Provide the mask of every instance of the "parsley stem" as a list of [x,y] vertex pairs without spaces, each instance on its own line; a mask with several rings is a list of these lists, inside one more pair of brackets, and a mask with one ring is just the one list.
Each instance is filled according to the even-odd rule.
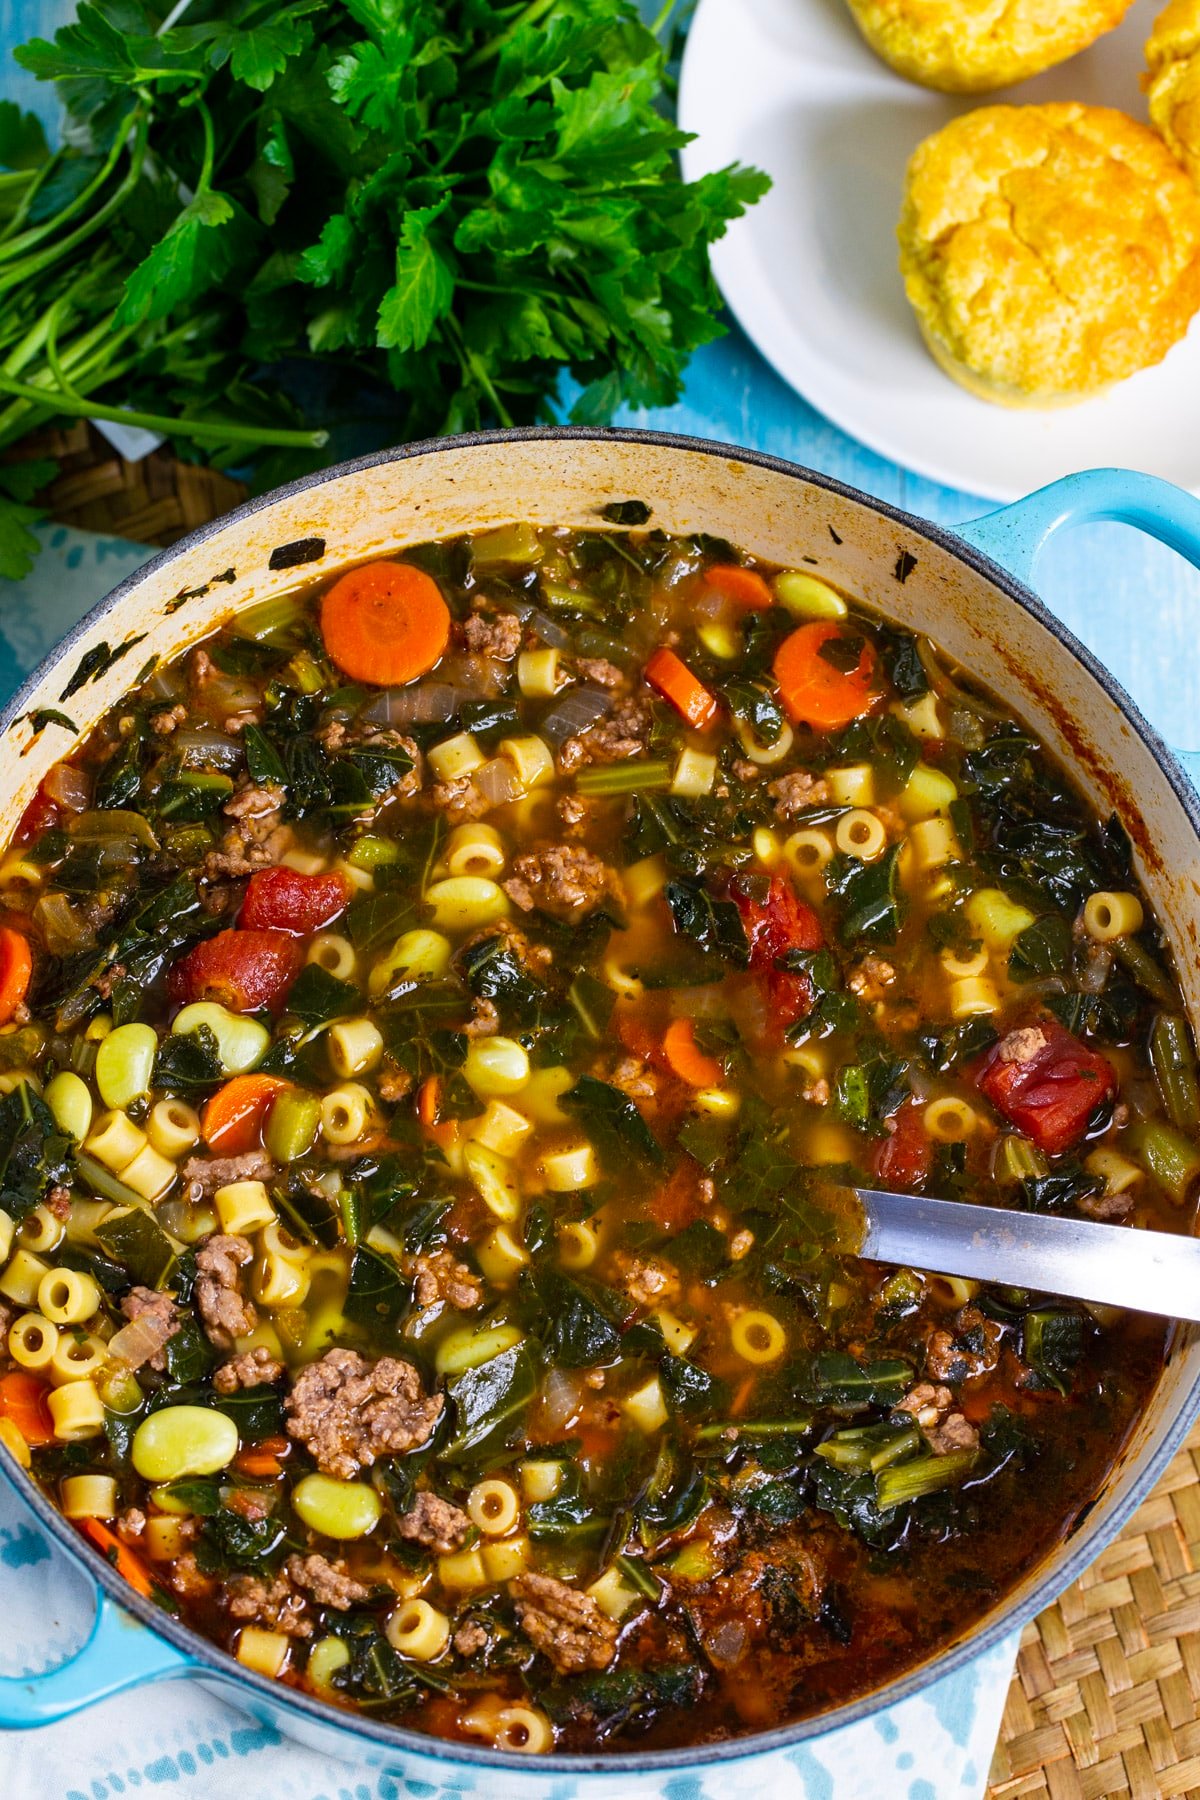
[[[0,272],[0,291],[20,286],[34,275],[58,262],[79,245],[95,235],[122,206],[139,179],[146,149],[148,122],[143,114],[139,121],[129,169],[118,187],[103,206],[66,238]],[[15,245],[0,247],[0,262],[14,249]],[[37,228],[39,239],[43,234],[43,228]]]
[[16,382],[0,372],[0,390],[54,412],[136,426],[171,436],[223,442],[303,448],[321,448],[328,442],[326,431],[275,430],[218,419],[206,420],[168,417],[101,404],[48,389]]
[[507,27],[479,47],[463,64],[464,69],[469,72],[481,66],[499,54],[522,28],[528,24],[534,23],[554,5],[556,0],[529,0],[529,2]]
[[47,237],[57,232],[65,221],[87,207],[89,201],[103,187],[119,160],[127,140],[126,134],[117,133],[106,160],[96,175],[73,201],[67,204],[50,219],[41,225],[29,229],[0,247],[0,261],[6,261],[23,255]]

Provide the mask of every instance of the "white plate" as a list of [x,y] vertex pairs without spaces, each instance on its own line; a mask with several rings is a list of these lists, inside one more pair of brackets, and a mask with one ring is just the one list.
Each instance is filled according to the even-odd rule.
[[1076,58],[1030,81],[992,96],[953,99],[908,83],[882,63],[859,36],[844,0],[701,0],[689,36],[681,77],[679,123],[698,137],[682,154],[690,180],[737,159],[770,172],[774,189],[713,248],[713,271],[730,307],[753,342],[792,386],[842,428],[898,463],[950,486],[1007,501],[1081,467],[1112,464],[1143,469],[1200,492],[1200,324],[1155,368],[1138,374],[1099,397],[1056,411],[1015,411],[975,399],[941,372],[924,349],[898,273],[895,231],[907,158],[920,140],[955,115],[981,104],[1071,99],[1120,107],[1143,121],[1147,114],[1138,79],[1157,0],[1137,0],[1121,27]]

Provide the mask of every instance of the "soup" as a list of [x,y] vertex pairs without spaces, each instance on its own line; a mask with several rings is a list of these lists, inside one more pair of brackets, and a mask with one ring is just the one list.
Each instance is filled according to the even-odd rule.
[[767,568],[712,539],[512,527],[423,548],[241,614],[175,665],[157,667],[44,782],[0,868],[2,1442],[130,1584],[264,1675],[419,1731],[532,1753],[704,1743],[797,1719],[868,1691],[958,1637],[1063,1538],[1088,1507],[1162,1371],[1163,1322],[854,1258],[840,1191],[853,1180],[994,1205],[1186,1230],[1200,1128],[1195,1056],[1160,934],[1139,895],[1120,822],[1096,823],[1029,732],[922,640],[865,612],[808,572]]

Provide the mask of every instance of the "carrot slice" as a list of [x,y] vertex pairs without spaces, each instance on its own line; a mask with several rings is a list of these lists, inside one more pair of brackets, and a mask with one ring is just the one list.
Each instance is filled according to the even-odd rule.
[[327,653],[337,666],[354,680],[384,686],[411,682],[434,666],[446,650],[450,629],[450,613],[435,581],[412,564],[378,562],[347,572],[326,593],[321,604],[321,628]]
[[282,1463],[290,1448],[290,1441],[284,1437],[273,1436],[263,1439],[260,1443],[243,1448],[235,1458],[233,1466],[241,1474],[258,1479],[273,1477],[281,1473]]
[[717,564],[704,571],[703,579],[708,586],[743,608],[757,610],[769,608],[774,604],[774,596],[764,577],[755,571],[738,565]]
[[152,1598],[153,1582],[143,1563],[110,1529],[97,1519],[87,1518],[76,1521],[79,1530],[93,1544],[135,1591],[145,1598]]
[[202,1133],[207,1146],[225,1156],[241,1156],[258,1147],[263,1126],[276,1097],[290,1084],[282,1078],[266,1074],[251,1074],[233,1077],[207,1101],[202,1118]]
[[690,726],[704,730],[716,720],[718,709],[717,700],[673,651],[664,647],[653,652],[645,667],[645,679],[655,690],[672,704]]
[[708,1088],[717,1085],[722,1075],[721,1065],[716,1059],[702,1051],[697,1044],[691,1019],[681,1018],[673,1021],[664,1035],[663,1048],[666,1061],[675,1074],[695,1088]]
[[857,659],[848,667],[826,648],[839,639],[846,644],[849,655],[853,655],[853,637],[834,621],[815,621],[800,627],[788,636],[777,651],[773,667],[785,708],[793,722],[804,723],[819,731],[838,731],[866,712],[873,702],[872,683],[876,659],[872,647],[863,639]]
[[13,1424],[28,1444],[34,1447],[54,1442],[54,1428],[46,1403],[48,1385],[26,1370],[10,1370],[0,1378],[0,1413]]
[[416,1108],[419,1121],[427,1130],[436,1125],[440,1096],[440,1083],[437,1075],[431,1075],[422,1081],[417,1093]]
[[32,957],[28,940],[9,926],[0,927],[0,1024],[8,1022],[27,993],[32,973]]

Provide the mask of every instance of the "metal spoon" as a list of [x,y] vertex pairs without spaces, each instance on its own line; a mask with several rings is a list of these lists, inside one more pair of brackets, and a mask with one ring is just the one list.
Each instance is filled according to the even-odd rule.
[[855,1253],[871,1260],[1076,1298],[1184,1320],[1200,1321],[1200,1239],[1168,1233],[1000,1209],[872,1189],[853,1188],[863,1214],[861,1239]]

